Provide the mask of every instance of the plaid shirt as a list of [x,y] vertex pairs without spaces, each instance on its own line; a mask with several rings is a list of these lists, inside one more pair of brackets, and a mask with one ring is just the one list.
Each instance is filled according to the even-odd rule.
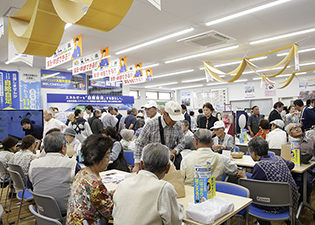
[[[158,118],[153,118],[155,119],[148,120],[142,130],[139,137],[136,142],[135,153],[135,163],[139,163],[142,155],[142,151],[145,145],[149,144],[150,143],[161,143],[160,132]],[[181,123],[181,122],[178,121],[173,127],[168,126],[165,122],[163,118],[163,116],[161,116],[161,121],[164,132],[165,145],[171,150],[175,149],[178,155],[182,149],[183,150],[185,146],[185,142],[183,130]]]

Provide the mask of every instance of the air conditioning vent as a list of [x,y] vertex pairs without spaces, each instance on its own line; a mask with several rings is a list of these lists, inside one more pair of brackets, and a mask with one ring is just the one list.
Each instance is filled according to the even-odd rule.
[[192,36],[182,39],[176,41],[178,42],[182,42],[188,45],[201,48],[206,48],[210,47],[225,44],[235,41],[237,40],[233,38],[213,30],[210,31],[202,33]]

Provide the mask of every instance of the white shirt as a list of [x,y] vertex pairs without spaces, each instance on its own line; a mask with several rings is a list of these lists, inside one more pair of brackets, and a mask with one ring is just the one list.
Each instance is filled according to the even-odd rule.
[[287,143],[287,139],[286,132],[278,128],[275,129],[266,135],[266,141],[268,142],[269,146],[269,148],[274,148],[281,149],[281,145]]
[[194,137],[194,134],[189,130],[185,131],[184,134],[185,136],[189,136]]
[[58,120],[53,118],[52,117],[49,121],[45,121],[44,123],[43,138],[45,137],[46,133],[50,130],[54,128],[57,128],[61,130],[61,133],[63,133],[67,127],[65,124]]

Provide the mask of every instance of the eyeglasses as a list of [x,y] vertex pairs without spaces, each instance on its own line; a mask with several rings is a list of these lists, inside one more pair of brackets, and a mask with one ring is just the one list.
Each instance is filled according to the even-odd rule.
[[298,126],[293,126],[295,127],[291,127],[290,131],[295,130],[300,130],[302,128]]

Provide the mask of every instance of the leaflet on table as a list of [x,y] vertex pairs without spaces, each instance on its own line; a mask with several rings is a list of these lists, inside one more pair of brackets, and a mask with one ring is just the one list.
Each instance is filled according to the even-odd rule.
[[41,109],[41,78],[40,74],[34,73],[22,73],[20,77],[20,82],[21,88],[20,86],[21,96],[21,109]]
[[88,55],[84,57],[80,57],[75,60],[73,60],[72,73],[75,74],[82,73],[84,72],[93,70],[101,72],[102,71],[106,68],[109,67],[109,61],[108,57],[109,57],[108,51],[108,47]]
[[0,109],[9,108],[20,109],[19,87],[18,76],[18,72],[16,71],[6,71],[0,70]]
[[67,62],[71,60],[82,56],[82,35],[80,35],[63,44],[59,45],[55,53],[50,57],[46,57],[46,69],[49,69],[57,66]]
[[211,163],[207,161],[207,164],[203,165],[194,165],[195,170],[194,179],[194,195],[195,203],[198,203],[206,201],[205,200],[213,198],[216,194],[215,187],[215,176],[211,176]]

